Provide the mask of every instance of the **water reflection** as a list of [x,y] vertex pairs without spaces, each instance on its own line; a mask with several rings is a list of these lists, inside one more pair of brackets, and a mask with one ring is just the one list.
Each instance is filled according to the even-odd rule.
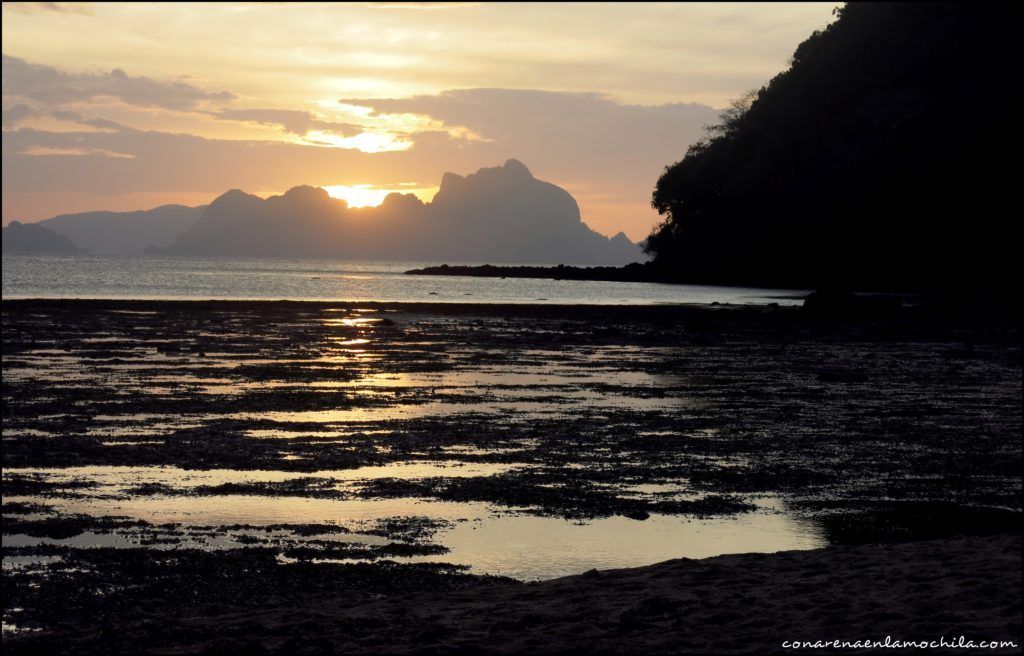
[[[814,522],[787,514],[776,499],[760,499],[760,510],[738,516],[699,519],[655,514],[642,522],[619,516],[580,522],[508,512],[484,503],[406,499],[345,500],[228,495],[208,497],[168,497],[113,499],[104,496],[56,501],[55,511],[140,519],[155,524],[177,524],[185,529],[236,525],[267,526],[294,523],[331,523],[357,531],[376,520],[408,516],[442,520],[450,526],[436,533],[432,541],[450,549],[446,554],[395,559],[410,562],[442,562],[469,566],[474,573],[510,576],[526,580],[545,579],[576,574],[589,570],[641,566],[675,558],[700,558],[729,553],[767,552],[818,548],[827,544],[822,531]],[[88,533],[62,540],[5,535],[4,545],[55,544],[83,547],[101,546],[127,548],[139,546],[139,540],[129,535]],[[176,543],[174,548],[238,548],[238,538],[218,532],[196,541],[195,537]],[[381,545],[379,536],[344,535],[332,539]]]
[[412,479],[436,476],[455,477],[490,476],[508,471],[517,465],[504,463],[441,461],[418,461],[413,460],[388,464],[336,470],[323,470],[299,473],[290,471],[221,469],[191,470],[174,467],[120,466],[87,466],[56,468],[5,468],[5,475],[20,477],[40,477],[49,482],[59,484],[85,480],[92,485],[78,492],[83,495],[109,497],[122,493],[125,489],[143,484],[167,485],[185,489],[193,487],[237,483],[274,483],[307,478],[314,478],[344,481],[355,481],[381,478]]
[[[57,544],[80,547],[233,549],[256,543],[285,551],[309,537],[278,525],[325,524],[349,530],[318,539],[380,544],[383,538],[359,533],[373,523],[415,516],[438,524],[430,540],[448,553],[407,559],[469,565],[473,571],[534,579],[581,573],[587,569],[637,566],[677,557],[697,558],[724,553],[815,548],[825,543],[817,527],[789,513],[776,499],[743,498],[758,504],[756,511],[713,517],[628,511],[648,503],[702,501],[711,493],[692,485],[685,468],[702,462],[721,469],[738,464],[732,455],[678,445],[714,442],[718,428],[707,425],[710,408],[693,397],[690,376],[670,365],[683,354],[676,347],[588,343],[572,346],[550,344],[533,329],[496,320],[488,343],[467,335],[479,328],[474,321],[403,316],[329,308],[295,315],[294,320],[247,332],[237,316],[219,319],[220,330],[195,322],[162,334],[156,348],[130,324],[79,336],[69,348],[32,347],[16,356],[15,379],[99,397],[5,430],[5,438],[51,440],[72,436],[88,441],[88,458],[124,463],[173,462],[184,466],[97,466],[6,470],[4,474],[52,484],[89,483],[45,496],[11,496],[4,501],[43,504],[49,516],[123,517],[150,523],[145,529],[122,526],[106,531],[88,529],[70,538],[5,536],[4,545]],[[593,515],[565,506],[567,516],[597,516],[586,523],[539,515],[530,500],[577,488],[611,505],[609,511],[597,503]],[[496,500],[505,484],[517,484],[523,496],[492,503],[433,494],[419,484],[431,480],[469,479],[486,494],[460,498]],[[385,478],[415,484],[391,489],[394,498],[361,498],[359,487]],[[253,537],[254,526],[271,529]],[[514,478],[523,472],[548,476]]]
[[480,524],[460,523],[437,537],[438,541],[450,548],[450,552],[440,557],[417,557],[411,560],[470,564],[475,573],[501,575],[527,580],[546,579],[582,573],[588,570],[643,566],[675,558],[700,558],[731,553],[766,552],[819,548],[826,545],[821,533],[813,523],[778,513],[751,513],[742,516],[688,521],[677,516],[655,515],[641,522],[619,516],[594,520],[583,525],[556,518],[509,515],[494,518]]
[[[652,304],[663,303],[764,303],[797,304],[802,299],[793,291],[687,285],[505,278],[444,277],[404,275],[404,271],[440,263],[211,258],[207,257],[137,257],[4,255],[2,259],[2,294],[5,299],[21,298],[234,299],[387,301],[402,302],[465,302],[468,298],[484,303]],[[126,315],[153,314],[146,311],[121,311]]]

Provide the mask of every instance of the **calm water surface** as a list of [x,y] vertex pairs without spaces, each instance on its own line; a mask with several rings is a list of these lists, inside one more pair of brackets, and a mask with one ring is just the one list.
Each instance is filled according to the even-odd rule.
[[405,302],[549,303],[554,304],[670,304],[678,303],[799,304],[801,291],[691,285],[531,279],[404,275],[404,271],[438,263],[418,262],[377,262],[317,260],[96,256],[50,256],[4,255],[2,259],[2,298],[201,299],[326,300]]

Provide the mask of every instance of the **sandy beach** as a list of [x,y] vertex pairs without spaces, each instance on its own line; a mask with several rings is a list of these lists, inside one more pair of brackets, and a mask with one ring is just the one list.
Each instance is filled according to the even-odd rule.
[[[884,641],[916,643],[898,651],[924,652],[917,643],[973,641],[977,649],[957,649],[958,653],[1019,653],[1021,642],[1021,540],[1019,534],[890,544],[835,547],[815,551],[723,556],[701,560],[675,560],[637,569],[602,571],[532,584],[496,583],[455,592],[395,596],[376,601],[356,601],[350,596],[324,591],[292,606],[206,614],[179,607],[161,618],[111,628],[100,626],[67,639],[55,636],[4,642],[16,653],[130,653],[181,654],[274,652],[308,654],[355,653],[638,653],[858,653],[855,648],[787,648],[783,643]],[[996,648],[981,648],[982,641],[1002,641]],[[945,653],[953,649],[931,648],[926,651]]]
[[[139,650],[145,653],[257,653],[262,649],[318,654],[459,652],[522,653],[857,653],[854,648],[785,648],[782,643],[881,641],[946,642],[973,641],[978,647],[965,653],[1020,653],[1021,638],[1021,537],[1017,534],[843,547],[815,551],[671,561],[637,569],[601,571],[536,583],[490,585],[453,593],[405,596],[354,605],[338,596],[316,597],[295,607],[207,616],[185,612],[162,621],[124,627],[108,646],[115,651],[154,642],[164,646]],[[1008,641],[1014,644],[981,649],[981,641]],[[927,651],[915,644],[899,651]],[[253,637],[253,626],[259,626],[262,637]],[[75,651],[71,645],[62,645],[60,651]]]

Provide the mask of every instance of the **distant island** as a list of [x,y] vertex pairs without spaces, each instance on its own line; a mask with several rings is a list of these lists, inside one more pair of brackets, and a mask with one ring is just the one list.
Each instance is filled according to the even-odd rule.
[[501,167],[485,168],[465,177],[450,173],[443,175],[439,191],[429,204],[410,194],[391,194],[377,207],[349,208],[345,201],[330,197],[323,189],[306,186],[294,188],[282,195],[264,199],[236,190],[227,192],[208,205],[197,222],[168,247],[147,249],[149,253],[251,257],[291,257],[522,262],[568,261],[577,264],[624,264],[644,258],[639,247],[621,233],[610,239],[592,230],[581,219],[577,202],[562,188],[535,178],[524,164],[510,159]]
[[26,224],[19,221],[13,221],[7,226],[2,229],[2,253],[7,254],[79,254],[87,252],[78,246],[67,237],[45,227],[35,224]]
[[36,223],[68,238],[78,245],[97,255],[143,255],[148,248],[169,246],[199,220],[206,206],[193,207],[171,204],[149,210],[121,212],[99,211],[60,215]]
[[205,206],[167,205],[144,211],[122,212],[101,211],[59,215],[32,225],[101,255],[172,255],[429,261],[535,263],[565,262],[586,265],[622,265],[647,259],[640,247],[621,232],[610,238],[589,228],[582,220],[576,200],[561,187],[536,179],[525,165],[511,158],[501,166],[481,169],[466,176],[446,172],[434,200],[426,204],[412,194],[389,194],[380,206],[353,208],[318,187],[298,186],[281,195],[264,198],[232,189]]

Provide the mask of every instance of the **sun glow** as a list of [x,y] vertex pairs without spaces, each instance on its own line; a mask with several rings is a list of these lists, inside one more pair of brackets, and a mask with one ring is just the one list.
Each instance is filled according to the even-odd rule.
[[355,136],[345,137],[328,132],[314,130],[307,133],[302,140],[305,144],[329,147],[355,149],[368,153],[390,152],[406,150],[412,147],[412,141],[398,137],[390,133],[370,132],[365,131]]
[[324,188],[330,196],[347,201],[349,207],[357,207],[376,206],[381,204],[390,190],[376,188],[371,185],[365,184],[361,185],[347,186],[343,185],[325,186]]
[[368,184],[361,184],[357,185],[335,185],[322,187],[332,197],[345,200],[349,207],[367,207],[380,205],[390,193],[410,193],[415,195],[424,202],[429,202],[437,191],[437,187],[425,188],[416,188],[406,185],[400,185],[392,187],[378,187]]

